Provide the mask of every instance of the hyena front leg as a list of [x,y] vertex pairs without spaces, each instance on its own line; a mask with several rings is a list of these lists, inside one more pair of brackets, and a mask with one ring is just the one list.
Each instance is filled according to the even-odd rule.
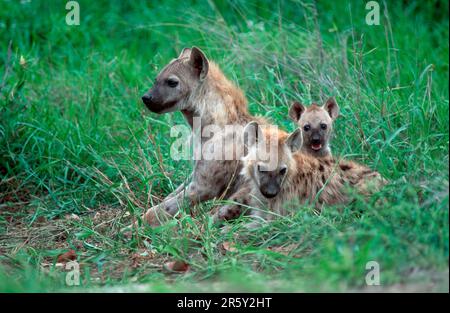
[[[188,181],[185,181],[166,197],[160,204],[148,209],[142,218],[143,218],[144,223],[154,226],[160,225],[164,221],[173,216],[176,212],[175,208],[182,202],[184,197],[187,189],[190,184]],[[130,225],[123,228],[122,231],[128,238],[132,236],[131,232],[132,228],[137,227],[137,221],[135,221]],[[175,213],[171,214],[174,211]]]
[[[249,213],[249,217],[250,221],[242,225],[245,229],[250,230],[256,229],[262,226],[268,222],[271,218],[271,215],[264,212],[260,210],[251,209]],[[225,235],[229,233],[232,229],[231,225],[227,224],[229,225],[224,225],[221,230],[221,233]],[[236,239],[237,238],[242,238],[240,239],[246,238],[245,235],[239,234],[235,234]],[[251,206],[255,206],[254,202]]]
[[190,206],[202,201],[205,201],[214,198],[216,194],[207,189],[197,185],[196,181],[192,181],[185,190],[183,190],[171,197],[168,197],[159,204],[151,208],[145,213],[143,218],[145,222],[152,226],[156,226],[160,225],[175,215],[178,211],[181,205],[185,203]]
[[[260,227],[268,221],[272,219],[273,216],[265,211],[260,209],[268,206],[264,202],[256,198],[252,193],[252,189],[249,183],[245,182],[241,188],[230,197],[230,200],[237,203],[222,206],[214,216],[214,221],[219,224],[225,221],[231,220],[245,214],[249,216],[249,221],[243,225],[247,229],[251,230]],[[227,234],[231,228],[229,225],[225,225],[222,230],[222,233]]]
[[244,227],[250,230],[255,229],[260,227],[266,223],[273,218],[273,216],[262,211],[253,209],[250,213],[251,221],[245,224]]
[[228,200],[232,201],[233,203],[220,207],[218,211],[214,214],[213,219],[216,223],[219,223],[237,218],[246,212],[251,201],[251,188],[250,184],[246,183],[238,189],[234,194],[232,194]]
[[161,203],[149,209],[144,216],[144,221],[153,226],[159,225],[164,221],[173,216],[177,213],[184,200],[187,205],[191,206],[197,203],[219,197],[231,179],[230,173],[232,173],[229,162],[218,162],[214,163],[209,162],[199,161],[196,165],[193,175],[193,179],[189,184],[186,189],[179,192],[172,197],[168,197]]

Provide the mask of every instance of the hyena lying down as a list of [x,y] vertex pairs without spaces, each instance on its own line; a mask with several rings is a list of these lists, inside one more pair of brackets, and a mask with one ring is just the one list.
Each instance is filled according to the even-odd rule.
[[[144,220],[151,225],[159,225],[162,219],[175,215],[184,200],[190,205],[203,201],[220,197],[226,198],[238,189],[240,179],[239,174],[241,170],[242,144],[240,140],[234,140],[242,137],[242,130],[247,123],[254,121],[265,123],[263,119],[251,116],[247,109],[247,101],[242,91],[230,82],[213,62],[208,61],[203,52],[197,48],[193,47],[184,49],[178,58],[171,61],[158,75],[154,85],[142,98],[148,109],[159,114],[177,111],[181,111],[192,129],[196,117],[201,124],[200,135],[206,127],[213,125],[222,129],[227,125],[241,126],[241,130],[237,127],[207,138],[201,136],[200,141],[203,151],[213,151],[218,142],[231,143],[232,157],[227,159],[221,157],[211,160],[201,158],[195,161],[193,173],[188,181],[180,186],[159,204],[149,209],[144,216]],[[192,133],[193,137],[199,135]]]
[[[296,200],[301,203],[314,202],[318,205],[326,204],[330,205],[349,202],[350,198],[347,191],[352,187],[362,194],[367,194],[381,187],[385,182],[379,173],[364,166],[351,161],[337,160],[331,157],[316,158],[299,151],[302,145],[302,131],[298,129],[290,135],[275,128],[260,129],[259,125],[255,122],[250,122],[244,130],[246,136],[253,139],[247,155],[243,159],[243,169],[241,174],[250,185],[249,190],[239,195],[242,205],[254,208],[250,211],[250,215],[266,220],[271,219],[273,215],[262,211],[266,209],[281,216],[287,213],[284,206],[287,202]],[[260,156],[269,151],[269,157],[264,162]],[[230,212],[229,206],[225,206],[218,212]],[[252,227],[258,224],[253,221],[247,226]]]
[[289,111],[289,115],[298,125],[302,132],[303,138],[302,152],[309,154],[315,157],[331,156],[331,151],[329,145],[330,137],[332,133],[333,125],[334,120],[339,116],[339,106],[333,98],[329,98],[323,106],[319,106],[314,103],[307,107],[296,101],[291,107]]
[[[289,110],[289,116],[299,125],[303,135],[303,143],[301,151],[314,157],[324,157],[331,156],[331,151],[329,143],[332,132],[334,120],[339,116],[339,106],[333,98],[329,98],[323,106],[319,106],[314,103],[307,107],[295,101]],[[245,181],[237,191],[228,198],[236,204],[224,206],[218,210],[214,217],[217,221],[226,220],[230,220],[236,218],[246,209],[237,203],[245,202],[251,190],[251,181]]]

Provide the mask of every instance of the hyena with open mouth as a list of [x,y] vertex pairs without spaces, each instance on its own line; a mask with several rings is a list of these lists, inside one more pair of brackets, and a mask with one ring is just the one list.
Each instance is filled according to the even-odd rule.
[[[251,122],[246,127],[244,131],[245,136],[254,138],[247,154],[243,159],[243,168],[241,175],[245,178],[244,185],[251,185],[247,193],[241,193],[239,201],[244,205],[252,208],[249,215],[267,220],[273,218],[271,212],[280,215],[286,215],[285,203],[296,200],[300,203],[314,203],[319,206],[346,203],[352,198],[348,192],[352,188],[362,194],[367,195],[381,187],[386,182],[379,173],[355,162],[326,157],[317,158],[298,150],[302,147],[302,131],[298,129],[290,135],[275,128],[267,128],[260,131],[257,122]],[[264,160],[260,159],[261,151],[270,152],[269,157]],[[220,209],[228,213],[233,205]],[[255,227],[258,222],[251,222],[248,227]],[[263,211],[269,208],[269,213]],[[258,136],[258,132],[264,134]]]
[[302,131],[303,141],[302,151],[315,157],[331,156],[331,150],[329,146],[330,138],[332,133],[333,123],[339,114],[339,106],[333,98],[330,98],[322,107],[314,103],[307,107],[296,101],[291,107],[289,111],[289,115],[298,125]]
[[[171,61],[158,75],[153,86],[142,98],[143,102],[150,111],[160,114],[177,111],[181,111],[192,129],[195,117],[200,120],[201,130],[210,125],[214,125],[220,128],[226,128],[226,125],[241,125],[241,132],[246,124],[252,121],[257,121],[264,124],[265,120],[250,115],[247,108],[247,101],[242,91],[227,79],[216,64],[209,61],[200,49],[194,47],[184,49],[178,58]],[[193,172],[189,180],[180,186],[159,204],[149,209],[144,215],[144,220],[151,225],[158,225],[165,219],[176,214],[180,205],[187,200],[189,205],[215,198],[221,197],[225,198],[237,190],[239,185],[241,165],[240,159],[242,156],[241,141],[234,139],[243,137],[238,127],[215,135],[211,138],[205,138],[201,135],[200,141],[203,151],[210,151],[220,141],[233,145],[233,157],[229,159],[222,158],[211,160],[200,159],[195,161]]]

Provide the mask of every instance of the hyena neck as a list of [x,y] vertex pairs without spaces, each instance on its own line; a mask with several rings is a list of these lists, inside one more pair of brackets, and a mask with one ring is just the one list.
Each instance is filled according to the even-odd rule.
[[193,127],[193,122],[194,114],[191,110],[185,109],[181,110],[181,111],[185,118],[188,124],[189,124],[192,130]]
[[182,111],[188,122],[192,126],[193,117],[199,117],[201,121],[202,126],[213,124],[222,127],[226,125],[231,125],[240,124],[244,125],[254,119],[249,113],[247,107],[247,100],[241,90],[228,80],[216,65],[211,62],[208,74],[206,78],[197,89],[193,93],[190,98],[187,107],[189,108]]

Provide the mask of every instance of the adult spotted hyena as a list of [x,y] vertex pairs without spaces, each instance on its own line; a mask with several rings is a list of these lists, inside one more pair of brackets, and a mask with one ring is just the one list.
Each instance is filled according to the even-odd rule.
[[[255,121],[245,127],[246,136],[257,138],[247,154],[243,159],[243,168],[241,174],[245,179],[244,185],[250,184],[250,189],[246,192],[245,197],[240,199],[243,205],[251,207],[250,215],[267,219],[272,218],[271,212],[281,215],[287,214],[284,204],[289,201],[297,200],[301,203],[314,202],[319,205],[325,204],[329,205],[345,203],[350,199],[348,192],[352,187],[362,194],[367,194],[379,188],[385,181],[379,173],[364,166],[351,161],[339,160],[329,157],[317,158],[298,150],[302,145],[302,131],[298,129],[290,135],[275,128],[267,128],[262,130],[263,136],[253,135],[259,127]],[[265,162],[260,158],[261,150],[270,151],[270,156]],[[251,222],[248,227],[254,226],[258,223]],[[226,207],[220,210],[229,212]],[[263,211],[269,208],[269,213]]]
[[323,106],[320,106],[314,103],[309,106],[305,106],[299,102],[295,102],[291,107],[289,111],[289,115],[298,125],[302,131],[303,139],[302,151],[315,157],[331,156],[331,150],[329,144],[334,122],[339,114],[339,106],[333,98],[329,98]]
[[[226,197],[236,191],[239,185],[239,173],[241,169],[242,146],[241,139],[243,127],[248,123],[256,120],[264,124],[264,120],[250,115],[247,108],[247,101],[242,91],[226,78],[217,65],[209,61],[200,49],[195,47],[184,49],[177,59],[172,60],[158,75],[153,86],[141,99],[149,110],[158,114],[181,111],[192,128],[198,119],[201,126],[200,133],[191,135],[198,136],[208,127],[213,125],[223,130],[212,137],[207,138],[200,136],[199,141],[202,147],[202,151],[212,151],[219,141],[225,144],[232,145],[233,154],[232,158],[206,159],[201,157],[195,161],[193,172],[189,180],[180,186],[159,204],[149,209],[144,215],[144,220],[151,225],[158,225],[162,220],[175,214],[184,200],[190,205],[203,201],[220,197]],[[227,125],[233,125],[237,127],[230,129]]]

